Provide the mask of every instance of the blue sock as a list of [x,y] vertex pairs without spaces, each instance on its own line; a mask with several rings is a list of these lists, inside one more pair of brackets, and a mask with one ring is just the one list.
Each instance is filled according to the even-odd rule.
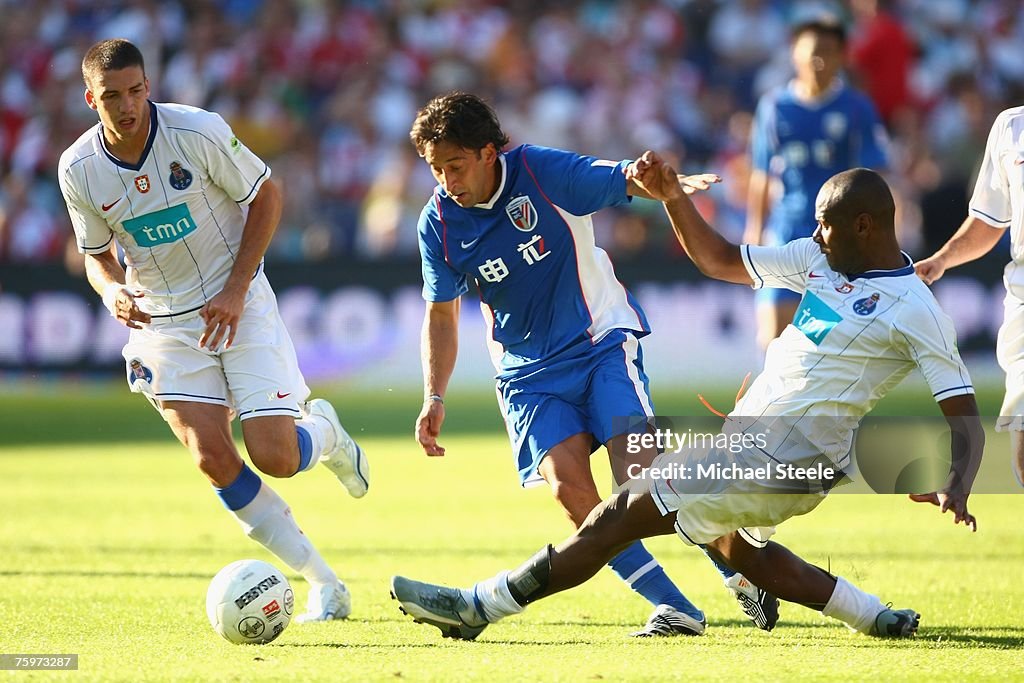
[[296,431],[300,458],[298,467],[296,473],[304,471],[308,469],[313,455],[312,448],[312,437],[305,427],[297,424]]
[[662,568],[640,541],[637,541],[609,561],[609,566],[634,590],[654,605],[667,604],[699,621],[703,618],[703,613],[687,599],[667,576]]
[[716,560],[708,551],[705,545],[701,544],[699,546],[704,553],[724,579],[728,579],[735,575],[737,572]]
[[244,463],[242,469],[237,478],[228,486],[223,488],[213,487],[216,493],[221,499],[226,508],[232,511],[236,511],[248,505],[256,496],[262,485],[261,479]]

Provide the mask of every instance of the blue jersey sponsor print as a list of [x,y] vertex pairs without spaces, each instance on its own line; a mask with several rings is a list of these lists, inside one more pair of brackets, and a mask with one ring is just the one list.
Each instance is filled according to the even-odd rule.
[[643,337],[650,329],[641,307],[616,278],[608,255],[595,244],[590,215],[600,209],[628,202],[623,162],[613,162],[548,148],[521,146],[499,155],[500,184],[490,201],[467,208],[459,207],[439,186],[423,209],[418,228],[424,282],[423,295],[427,301],[450,301],[467,291],[470,278],[477,284],[493,338],[505,351],[498,364],[501,376],[511,377],[545,365],[554,360],[579,355],[614,329],[628,329]]

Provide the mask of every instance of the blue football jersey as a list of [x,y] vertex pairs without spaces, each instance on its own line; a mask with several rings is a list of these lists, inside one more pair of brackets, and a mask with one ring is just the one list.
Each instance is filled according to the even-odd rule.
[[809,103],[798,100],[791,85],[777,89],[765,95],[758,104],[751,141],[752,167],[781,178],[783,193],[771,208],[767,226],[770,236],[779,244],[811,235],[816,227],[814,207],[817,193],[826,180],[835,174],[851,168],[864,167],[880,170],[888,165],[888,138],[871,101],[858,91],[841,84],[817,102]]
[[470,277],[476,282],[492,336],[505,349],[497,367],[504,376],[512,376],[559,359],[577,356],[615,329],[633,329],[639,337],[649,333],[649,325],[638,303],[616,278],[608,255],[595,244],[591,214],[603,208],[627,203],[624,162],[607,161],[560,150],[524,145],[499,155],[500,185],[488,202],[467,208],[460,207],[438,186],[420,215],[418,230],[424,284],[423,295],[427,301],[449,301],[467,292]]

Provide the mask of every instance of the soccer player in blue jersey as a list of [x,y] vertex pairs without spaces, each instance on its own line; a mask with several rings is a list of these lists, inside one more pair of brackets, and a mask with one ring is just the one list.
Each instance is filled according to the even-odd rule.
[[[873,104],[866,96],[845,84],[840,75],[844,62],[846,39],[844,27],[826,15],[797,24],[791,32],[791,55],[796,77],[789,83],[764,95],[758,103],[751,138],[751,166],[746,227],[743,242],[749,244],[781,245],[798,238],[809,237],[815,229],[814,200],[818,190],[827,179],[836,173],[852,167],[883,169],[887,164],[887,137]],[[800,297],[786,289],[765,288],[757,292],[758,343],[763,349],[784,330],[795,312]],[[781,191],[772,199],[775,185],[781,185]]]
[[[418,230],[426,304],[422,341],[425,401],[416,423],[416,437],[428,456],[445,455],[438,439],[445,417],[444,399],[457,355],[460,300],[472,279],[479,290],[497,370],[497,390],[521,485],[546,482],[576,528],[601,500],[591,470],[590,456],[603,443],[608,449],[615,482],[626,482],[625,425],[614,418],[639,417],[632,429],[644,429],[654,414],[639,339],[651,332],[643,310],[616,278],[608,255],[596,245],[590,215],[603,208],[623,204],[646,193],[625,177],[626,162],[608,161],[559,150],[526,145],[505,151],[508,141],[493,110],[474,94],[452,93],[434,98],[418,113],[409,136],[439,183],[420,215]],[[639,636],[704,633],[705,617],[675,586],[639,541],[610,560],[611,569],[656,607]],[[736,597],[760,627],[770,629],[777,618],[777,601],[750,585]],[[708,176],[679,177],[688,192],[708,187]],[[634,458],[647,465],[658,454],[650,448]]]
[[[681,244],[703,273],[721,280],[753,286],[784,286],[803,293],[800,315],[770,347],[765,368],[726,419],[722,434],[742,447],[684,448],[655,459],[648,479],[634,479],[630,487],[599,504],[574,535],[555,547],[548,545],[513,571],[503,571],[464,590],[393,576],[391,594],[415,620],[435,626],[447,637],[474,639],[491,623],[521,612],[530,603],[587,581],[608,559],[640,538],[676,533],[687,545],[703,544],[719,558],[780,598],[804,605],[870,636],[904,638],[915,635],[921,615],[910,609],[893,609],[843,578],[808,563],[771,539],[776,525],[819,506],[852,455],[855,429],[880,398],[916,368],[921,371],[951,429],[949,478],[936,490],[910,497],[953,513],[954,523],[977,529],[967,503],[986,440],[969,376],[956,349],[953,324],[915,273],[911,259],[900,250],[894,231],[894,201],[882,176],[868,169],[847,170],[827,181],[816,198],[818,227],[813,236],[776,247],[731,244],[709,227],[679,187],[675,171],[650,151],[629,167],[630,177],[663,202]],[[796,477],[757,475],[700,478],[691,474],[697,465],[719,463],[745,470],[789,468],[810,473]]]

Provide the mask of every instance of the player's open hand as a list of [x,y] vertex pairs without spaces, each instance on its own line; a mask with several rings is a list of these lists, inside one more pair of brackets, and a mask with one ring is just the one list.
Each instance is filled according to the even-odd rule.
[[445,410],[443,402],[434,400],[427,400],[424,404],[416,423],[416,437],[427,456],[442,456],[446,453],[444,447],[440,446],[437,441],[445,416]]
[[945,269],[945,265],[942,260],[933,256],[922,260],[915,263],[915,272],[924,283],[928,285],[932,284],[943,276]]
[[709,190],[713,184],[721,182],[721,178],[716,174],[706,173],[691,175],[677,175],[677,179],[685,194],[691,195],[697,192]]
[[943,514],[948,510],[954,512],[954,524],[962,522],[976,533],[977,527],[976,518],[968,511],[967,504],[968,494],[960,493],[931,492],[923,494],[909,494],[910,499],[916,502],[930,503],[939,507]]
[[132,290],[126,286],[115,287],[111,284],[109,294],[105,293],[104,303],[118,321],[132,329],[141,329],[141,324],[151,322],[151,316],[140,309],[135,299],[144,297],[144,293]]
[[216,351],[223,340],[225,349],[230,348],[233,343],[244,307],[247,290],[239,290],[226,288],[207,302],[200,311],[200,315],[207,325],[199,343],[200,347]]

